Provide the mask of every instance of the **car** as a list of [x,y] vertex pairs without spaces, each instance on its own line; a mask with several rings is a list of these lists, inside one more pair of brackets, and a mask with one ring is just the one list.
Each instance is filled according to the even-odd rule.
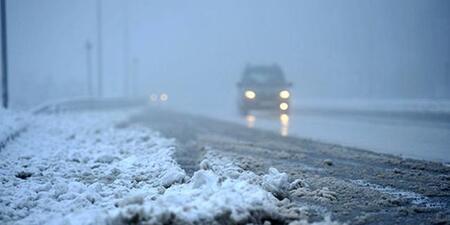
[[241,115],[247,115],[252,110],[267,110],[276,111],[284,114],[288,114],[290,110],[290,104],[291,94],[290,90],[292,86],[292,83],[286,81],[283,71],[279,65],[275,64],[273,65],[247,65],[242,73],[241,80],[237,83],[238,91],[238,109]]

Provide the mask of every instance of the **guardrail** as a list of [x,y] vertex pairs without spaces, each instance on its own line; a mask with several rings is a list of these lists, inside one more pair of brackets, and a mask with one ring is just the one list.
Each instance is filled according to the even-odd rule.
[[137,106],[144,106],[146,103],[145,99],[141,98],[135,98],[131,99],[127,98],[79,98],[75,99],[67,99],[54,101],[45,103],[33,108],[30,112],[35,115],[43,113],[52,113],[66,111],[91,110],[122,108]]

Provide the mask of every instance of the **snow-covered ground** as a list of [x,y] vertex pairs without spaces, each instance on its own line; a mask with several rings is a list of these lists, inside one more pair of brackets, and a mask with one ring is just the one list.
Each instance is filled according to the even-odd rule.
[[19,132],[24,129],[27,123],[29,116],[27,113],[14,111],[6,110],[0,107],[0,149],[5,145],[8,140],[12,138],[12,136],[18,132]]
[[14,141],[9,143],[0,154],[2,159],[0,171],[2,182],[0,203],[2,207],[0,221],[9,222],[15,221],[19,224],[43,224],[62,215],[82,209],[107,209],[115,207],[113,203],[134,190],[145,190],[164,185],[168,185],[183,179],[185,175],[170,156],[173,150],[173,140],[159,138],[156,133],[138,128],[128,129],[118,129],[114,127],[114,122],[118,122],[125,115],[117,114],[110,114],[93,113],[80,115],[64,115],[36,116],[26,131]]
[[[201,169],[189,178],[172,157],[176,148],[175,140],[161,137],[157,132],[138,126],[127,127],[124,122],[132,111],[128,112],[100,112],[70,113],[34,116],[24,120],[29,124],[26,130],[5,146],[0,153],[0,224],[126,224],[142,222],[148,224],[164,224],[172,222],[183,224],[192,222],[219,223],[224,220],[237,222],[286,221],[296,224],[305,224],[302,215],[302,208],[295,208],[285,196],[304,187],[301,181],[295,181],[289,185],[287,175],[271,168],[267,174],[261,176],[244,170],[234,164],[232,160],[223,157],[211,150],[200,165]],[[323,223],[334,223],[327,219]],[[13,130],[20,126],[11,125]]]

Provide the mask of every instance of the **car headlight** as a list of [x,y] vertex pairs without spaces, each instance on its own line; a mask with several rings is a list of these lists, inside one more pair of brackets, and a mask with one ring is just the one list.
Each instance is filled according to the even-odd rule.
[[283,102],[279,105],[279,108],[284,111],[288,109],[289,107],[289,105],[287,103]]
[[150,101],[154,102],[158,100],[158,96],[155,94],[151,94],[150,97]]
[[284,99],[288,99],[290,96],[290,95],[289,91],[285,90],[282,90],[279,94],[280,98]]
[[254,91],[248,90],[244,92],[244,94],[246,98],[250,99],[254,99],[256,97],[256,93]]

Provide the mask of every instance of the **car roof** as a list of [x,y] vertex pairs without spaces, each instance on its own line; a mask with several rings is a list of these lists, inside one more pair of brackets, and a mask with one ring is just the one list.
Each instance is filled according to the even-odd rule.
[[246,84],[278,84],[285,83],[285,81],[284,74],[282,70],[278,65],[274,64],[272,65],[257,65],[255,66],[251,65],[247,65],[244,70],[242,76],[242,82]]
[[270,65],[250,65],[248,64],[245,68],[243,74],[245,76],[249,74],[255,74],[253,73],[264,74],[273,74],[282,77],[284,77],[284,74],[280,66],[276,64]]

